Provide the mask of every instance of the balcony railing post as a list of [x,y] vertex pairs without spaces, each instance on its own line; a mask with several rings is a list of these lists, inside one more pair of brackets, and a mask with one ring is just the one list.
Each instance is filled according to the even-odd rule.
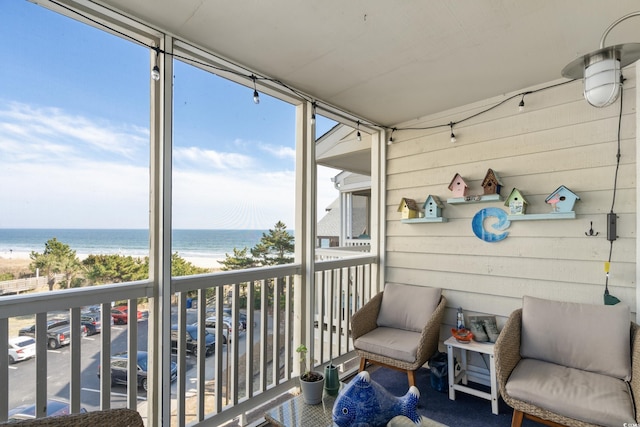
[[[8,328],[8,318],[0,318],[0,390],[9,390],[8,363],[8,341],[9,337]],[[9,399],[9,392],[0,393],[0,400],[0,422],[6,421],[7,419]]]

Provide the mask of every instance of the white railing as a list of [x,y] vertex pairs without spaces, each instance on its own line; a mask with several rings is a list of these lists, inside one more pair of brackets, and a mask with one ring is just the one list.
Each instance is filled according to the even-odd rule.
[[375,286],[371,279],[371,266],[375,261],[375,257],[367,256],[356,258],[347,258],[339,260],[317,262],[315,267],[316,273],[316,293],[314,315],[314,341],[317,346],[314,352],[315,359],[320,361],[320,364],[325,364],[331,360],[338,363],[352,357],[353,345],[350,335],[351,328],[350,323],[351,315],[366,303],[376,292]]
[[351,246],[346,246],[326,248],[316,248],[316,261],[336,260],[345,258],[350,257],[356,257],[361,256],[366,253],[370,252],[370,247],[367,243],[367,245]]
[[[131,283],[10,296],[0,297],[0,397],[0,421],[7,420],[10,398],[21,394],[20,401],[35,403],[37,417],[46,416],[46,400],[51,397],[69,401],[71,412],[79,412],[81,407],[81,390],[86,387],[87,380],[97,376],[98,370],[95,365],[99,364],[100,381],[98,386],[94,383],[99,399],[92,405],[93,409],[111,407],[110,359],[112,346],[111,307],[113,301],[128,301],[130,314],[138,312],[137,301],[152,295],[152,285],[149,281],[131,282]],[[36,355],[37,364],[33,363],[29,367],[21,366],[20,377],[10,382],[8,360],[8,344],[10,324],[26,318],[27,323],[35,323]],[[81,359],[84,354],[83,347],[89,347],[90,342],[84,342],[81,333],[81,307],[101,304],[101,329],[99,349],[90,353],[91,367],[87,369],[87,361]],[[71,341],[68,348],[48,350],[47,321],[49,312],[58,316],[65,315],[69,317]],[[137,322],[128,322],[124,348],[131,353],[137,353]],[[126,406],[135,408],[138,400],[137,387],[128,387]],[[128,378],[137,378],[136,363],[128,363]],[[93,369],[87,377],[88,369]],[[15,327],[10,329],[15,334]],[[18,386],[23,391],[17,392]]]
[[[294,341],[294,316],[302,318],[313,332],[312,348],[317,367],[332,361],[338,365],[353,357],[350,339],[350,315],[367,301],[375,291],[371,281],[371,264],[377,261],[374,256],[368,256],[316,263],[313,315],[304,315],[294,301],[294,281],[302,278],[300,265],[287,265],[175,278],[171,280],[171,293],[174,300],[171,323],[176,325],[177,351],[171,355],[178,365],[178,380],[170,385],[172,398],[171,425],[219,425],[239,417],[243,424],[251,410],[297,386]],[[72,412],[120,407],[137,408],[146,419],[146,393],[135,380],[137,372],[135,361],[130,358],[127,367],[129,386],[111,385],[111,355],[123,350],[133,354],[146,349],[147,322],[129,322],[126,326],[110,325],[111,302],[127,301],[131,320],[140,305],[153,294],[152,282],[136,282],[13,296],[0,298],[0,421],[6,420],[9,409],[14,407],[17,388],[21,387],[20,400],[37,404],[36,417],[44,416],[47,399],[53,397],[68,400]],[[22,362],[16,370],[8,368],[7,341],[15,320],[27,317],[36,323],[36,363]],[[71,342],[70,347],[47,351],[47,316],[55,312],[68,315],[71,322]],[[82,307],[99,304],[102,310],[102,333],[85,339],[80,335],[80,315]],[[215,312],[215,352],[207,357],[205,346],[191,347],[186,337],[187,325],[197,323],[197,343],[205,342],[205,320]],[[232,318],[228,343],[224,343],[223,313],[227,307]],[[13,375],[30,370],[30,374],[18,381]],[[246,316],[246,331],[238,327],[242,316]],[[170,381],[169,375],[164,374],[163,381]]]
[[358,246],[370,246],[372,240],[368,239],[352,239],[348,238],[346,239],[345,240],[344,245],[349,247]]

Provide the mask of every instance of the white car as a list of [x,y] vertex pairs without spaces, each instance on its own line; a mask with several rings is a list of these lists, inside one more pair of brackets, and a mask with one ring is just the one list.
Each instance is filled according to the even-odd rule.
[[[224,317],[222,322],[223,328],[223,344],[229,343],[231,339],[230,337],[232,333],[232,328],[230,319]],[[206,318],[205,327],[209,333],[215,335],[216,321],[216,316],[213,316]]]
[[11,364],[34,357],[36,353],[36,343],[34,338],[26,336],[17,336],[19,337],[10,338],[8,342],[8,346],[9,362]]

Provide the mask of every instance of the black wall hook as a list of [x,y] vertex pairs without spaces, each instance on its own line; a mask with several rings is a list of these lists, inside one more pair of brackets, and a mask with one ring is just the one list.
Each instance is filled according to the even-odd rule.
[[594,237],[598,235],[600,233],[598,232],[594,232],[593,227],[593,223],[591,220],[590,224],[590,228],[587,233],[586,231],[585,234],[585,235],[589,237]]

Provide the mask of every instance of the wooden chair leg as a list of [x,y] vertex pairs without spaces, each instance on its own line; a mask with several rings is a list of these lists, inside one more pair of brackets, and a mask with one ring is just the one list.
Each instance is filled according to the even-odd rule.
[[359,372],[360,372],[364,371],[366,367],[366,363],[367,359],[361,357],[360,361]]
[[409,370],[407,372],[408,377],[409,387],[414,386],[415,386],[416,382],[415,377],[415,371]]
[[523,420],[524,414],[522,411],[516,410],[514,408],[512,419],[511,427],[521,427]]

